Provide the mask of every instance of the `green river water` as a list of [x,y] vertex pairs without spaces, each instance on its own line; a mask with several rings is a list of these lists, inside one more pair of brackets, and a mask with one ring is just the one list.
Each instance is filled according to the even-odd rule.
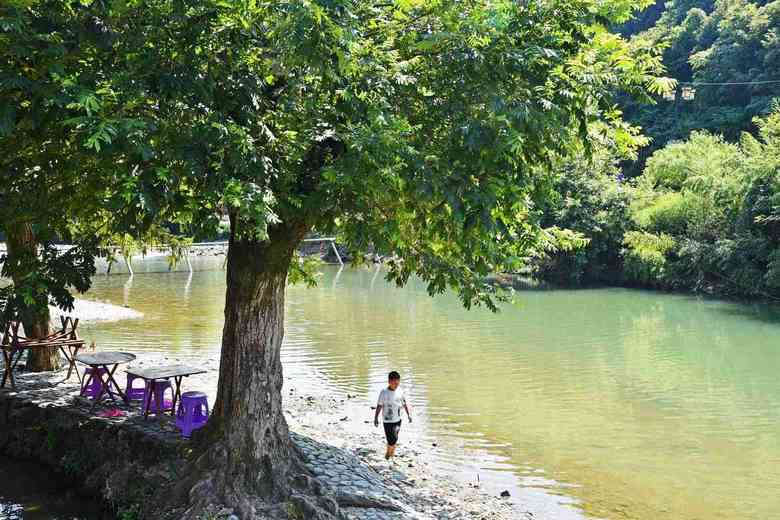
[[[516,304],[495,315],[485,310],[465,311],[453,295],[430,298],[419,283],[400,290],[385,283],[380,271],[326,268],[317,288],[292,287],[288,291],[285,346],[282,354],[287,383],[300,388],[356,394],[366,416],[390,368],[401,371],[420,420],[405,432],[409,443],[442,443],[435,456],[443,472],[473,483],[477,475],[488,493],[508,489],[520,505],[540,518],[729,519],[780,518],[780,309],[624,289],[521,291]],[[146,314],[143,319],[84,326],[83,337],[96,340],[100,349],[168,350],[180,357],[218,359],[224,297],[224,270],[194,272],[97,277],[88,297],[130,306]]]

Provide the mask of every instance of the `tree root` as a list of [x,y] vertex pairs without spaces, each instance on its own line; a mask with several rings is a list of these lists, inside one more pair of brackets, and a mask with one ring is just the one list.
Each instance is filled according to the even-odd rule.
[[[163,511],[144,510],[144,517],[187,520],[219,519],[226,520],[336,520],[346,518],[340,511],[339,503],[320,481],[312,476],[302,463],[298,451],[287,475],[274,474],[268,487],[274,489],[272,496],[262,496],[233,481],[229,481],[229,476],[219,462],[224,460],[223,448],[216,444],[189,464],[186,477],[179,480],[172,489],[160,490],[154,503],[163,505]],[[380,502],[358,506],[357,497],[352,497],[345,503],[359,507],[384,507]],[[389,508],[396,508],[391,503]]]

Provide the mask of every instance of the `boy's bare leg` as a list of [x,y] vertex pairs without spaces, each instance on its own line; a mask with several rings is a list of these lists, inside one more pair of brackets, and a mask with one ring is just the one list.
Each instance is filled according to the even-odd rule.
[[386,460],[388,460],[392,457],[393,453],[394,450],[392,446],[388,445],[387,445],[385,457]]

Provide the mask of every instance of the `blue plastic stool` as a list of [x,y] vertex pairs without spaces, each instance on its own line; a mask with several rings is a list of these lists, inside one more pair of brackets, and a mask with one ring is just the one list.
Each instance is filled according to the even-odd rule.
[[209,411],[207,397],[205,393],[196,391],[186,392],[181,395],[181,401],[178,408],[176,418],[176,426],[181,429],[183,438],[189,438],[194,430],[198,429],[206,425],[208,419]]

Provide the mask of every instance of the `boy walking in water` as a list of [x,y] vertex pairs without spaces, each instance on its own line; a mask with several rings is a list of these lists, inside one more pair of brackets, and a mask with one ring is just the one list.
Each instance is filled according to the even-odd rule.
[[403,408],[411,424],[412,419],[403,389],[399,388],[400,382],[400,376],[398,372],[393,371],[388,374],[388,387],[384,389],[380,392],[375,412],[374,425],[378,427],[380,414],[382,414],[384,429],[387,441],[387,447],[385,458],[388,460],[394,456],[401,425],[401,408]]

